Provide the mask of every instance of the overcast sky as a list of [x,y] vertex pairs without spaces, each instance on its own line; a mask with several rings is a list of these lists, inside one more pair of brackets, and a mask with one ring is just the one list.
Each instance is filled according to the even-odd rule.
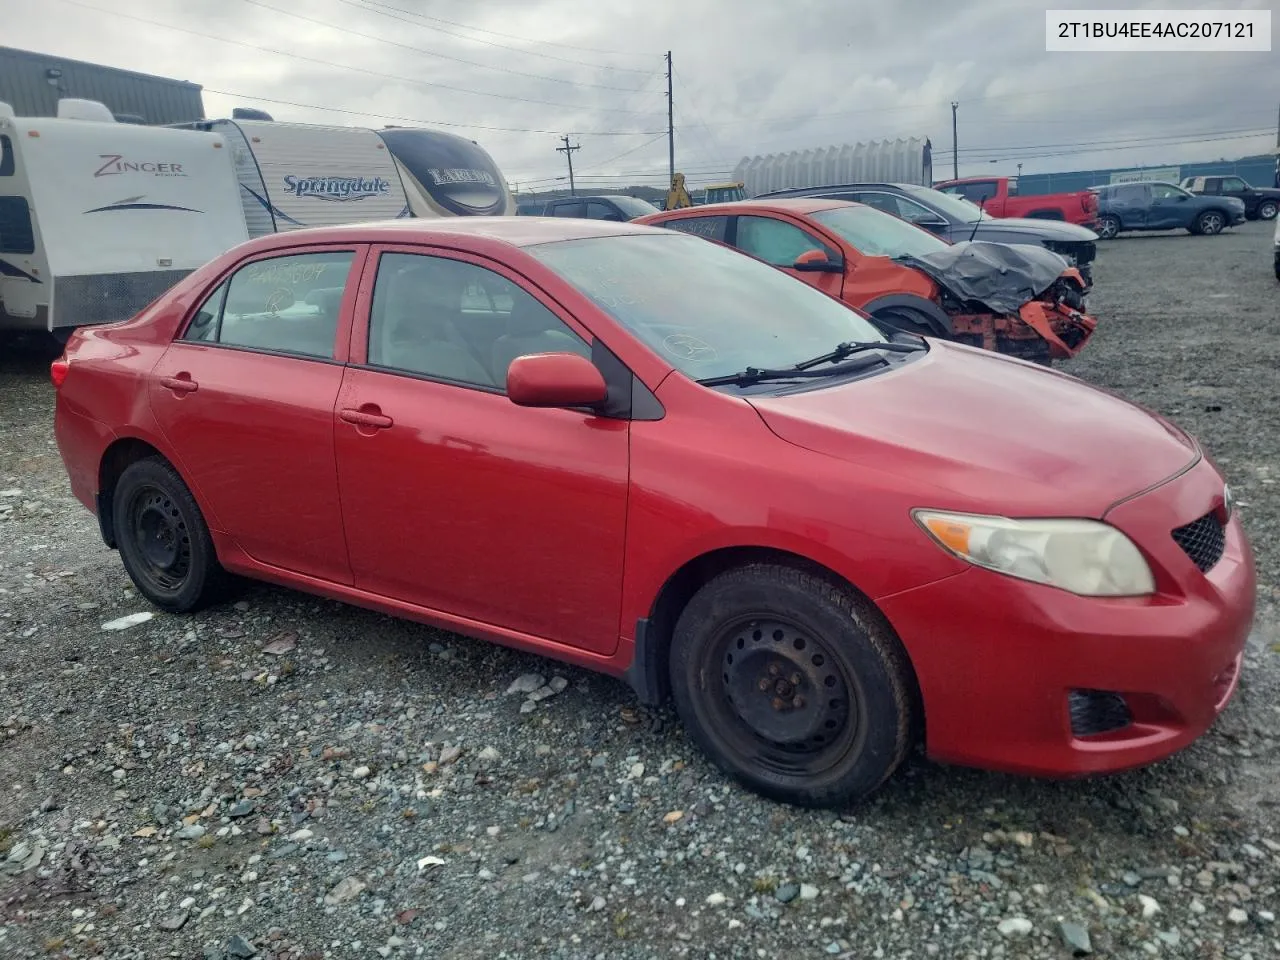
[[[665,186],[667,162],[664,52],[673,51],[677,167],[693,183],[725,179],[743,156],[915,135],[932,139],[938,179],[951,171],[951,100],[959,101],[960,173],[969,174],[1058,171],[1232,157],[1274,149],[1280,97],[1280,53],[1045,53],[1044,4],[1017,0],[788,0],[784,2],[560,0],[155,0],[125,5],[116,0],[0,0],[3,44],[201,83],[207,116],[229,116],[233,106],[257,106],[281,120],[382,126],[391,123],[446,124],[482,143],[520,189],[559,186],[566,168],[558,137],[571,135],[579,185],[602,189],[636,183]],[[1165,2],[1130,7],[1268,9],[1272,0]],[[1101,0],[1054,0],[1054,8],[1102,8]]]

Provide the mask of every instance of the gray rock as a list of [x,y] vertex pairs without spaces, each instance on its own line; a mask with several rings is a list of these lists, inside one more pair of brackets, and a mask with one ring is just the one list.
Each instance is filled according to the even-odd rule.
[[1088,929],[1084,925],[1071,921],[1063,921],[1059,924],[1059,931],[1064,944],[1071,952],[1073,957],[1079,957],[1086,956],[1092,953],[1092,945]]
[[241,800],[232,806],[228,812],[228,816],[232,818],[239,818],[248,816],[254,813],[256,809],[256,805],[251,800]]
[[367,888],[367,884],[359,878],[353,876],[345,878],[341,881],[324,896],[324,904],[332,906],[343,904],[354,900]]
[[554,676],[547,684],[554,694],[558,694],[568,687],[569,681],[565,678],[561,676]]
[[174,834],[178,839],[189,840],[197,840],[204,836],[207,832],[205,827],[199,824],[194,824],[183,827]]
[[1001,935],[1011,938],[1019,938],[1027,936],[1032,932],[1033,926],[1031,921],[1023,917],[1012,917],[1002,920],[998,925],[998,930]]
[[236,960],[247,960],[257,955],[258,951],[246,938],[238,934],[229,938],[224,949],[227,956]]
[[491,746],[487,746],[478,753],[478,757],[482,762],[491,763],[497,761],[500,757],[499,751],[495,748]]
[[795,883],[788,882],[777,887],[774,894],[775,898],[782,903],[789,903],[797,898],[800,894],[800,886]]
[[545,685],[545,679],[541,674],[529,673],[520,676],[514,680],[506,690],[507,695],[519,693],[530,694]]
[[531,699],[526,699],[521,705],[519,712],[522,714],[528,714],[532,712],[536,709],[536,702]]
[[189,914],[186,910],[182,910],[177,913],[172,914],[160,920],[158,925],[160,929],[172,932],[179,930],[188,922]]

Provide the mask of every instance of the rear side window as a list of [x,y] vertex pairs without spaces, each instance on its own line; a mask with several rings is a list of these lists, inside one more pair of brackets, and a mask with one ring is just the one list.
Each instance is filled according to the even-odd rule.
[[10,138],[6,135],[0,135],[0,176],[10,176],[14,175],[16,168],[16,162],[15,155]]
[[690,217],[673,219],[661,224],[665,228],[691,234],[724,243],[726,239],[728,216],[708,216],[706,217]]
[[251,262],[238,270],[204,302],[184,334],[186,339],[315,358],[332,358],[340,309],[354,251],[338,251],[297,254]]
[[30,254],[35,252],[34,232],[28,204],[25,198],[17,196],[0,196],[0,253],[13,254]]
[[550,211],[551,216],[562,217],[580,218],[585,216],[585,204],[580,201],[554,205]]

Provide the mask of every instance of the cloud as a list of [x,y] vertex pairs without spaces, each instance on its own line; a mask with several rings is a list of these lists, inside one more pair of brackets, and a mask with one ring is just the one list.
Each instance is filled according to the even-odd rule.
[[[677,164],[695,182],[725,178],[743,156],[907,136],[932,137],[939,176],[951,168],[951,100],[959,101],[960,172],[1032,172],[1217,158],[1270,149],[1280,74],[1274,54],[1049,54],[1044,51],[1044,6],[1013,0],[950,5],[933,0],[846,4],[815,0],[751,4],[654,0],[642,5],[605,0],[511,0],[469,5],[402,0],[165,0],[128,8],[101,0],[7,0],[5,41],[8,45],[201,83],[208,116],[227,116],[234,106],[260,106],[281,120],[378,126],[393,122],[446,125],[483,143],[512,181],[553,186],[565,171],[558,137],[566,133],[583,146],[573,159],[582,184],[601,189],[636,182],[663,185],[667,162],[665,51],[673,50]],[[1198,1],[1195,8],[1265,8],[1267,3]],[[1090,9],[1091,0],[1055,0],[1057,8]]]

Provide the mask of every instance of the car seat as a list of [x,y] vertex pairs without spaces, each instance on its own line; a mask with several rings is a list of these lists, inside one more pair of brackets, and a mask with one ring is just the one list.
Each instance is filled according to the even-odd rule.
[[506,332],[494,342],[491,352],[491,372],[495,383],[505,386],[508,368],[513,360],[523,355],[557,352],[571,352],[590,357],[590,346],[565,328],[561,321],[544,306],[527,294],[517,293],[508,319]]

